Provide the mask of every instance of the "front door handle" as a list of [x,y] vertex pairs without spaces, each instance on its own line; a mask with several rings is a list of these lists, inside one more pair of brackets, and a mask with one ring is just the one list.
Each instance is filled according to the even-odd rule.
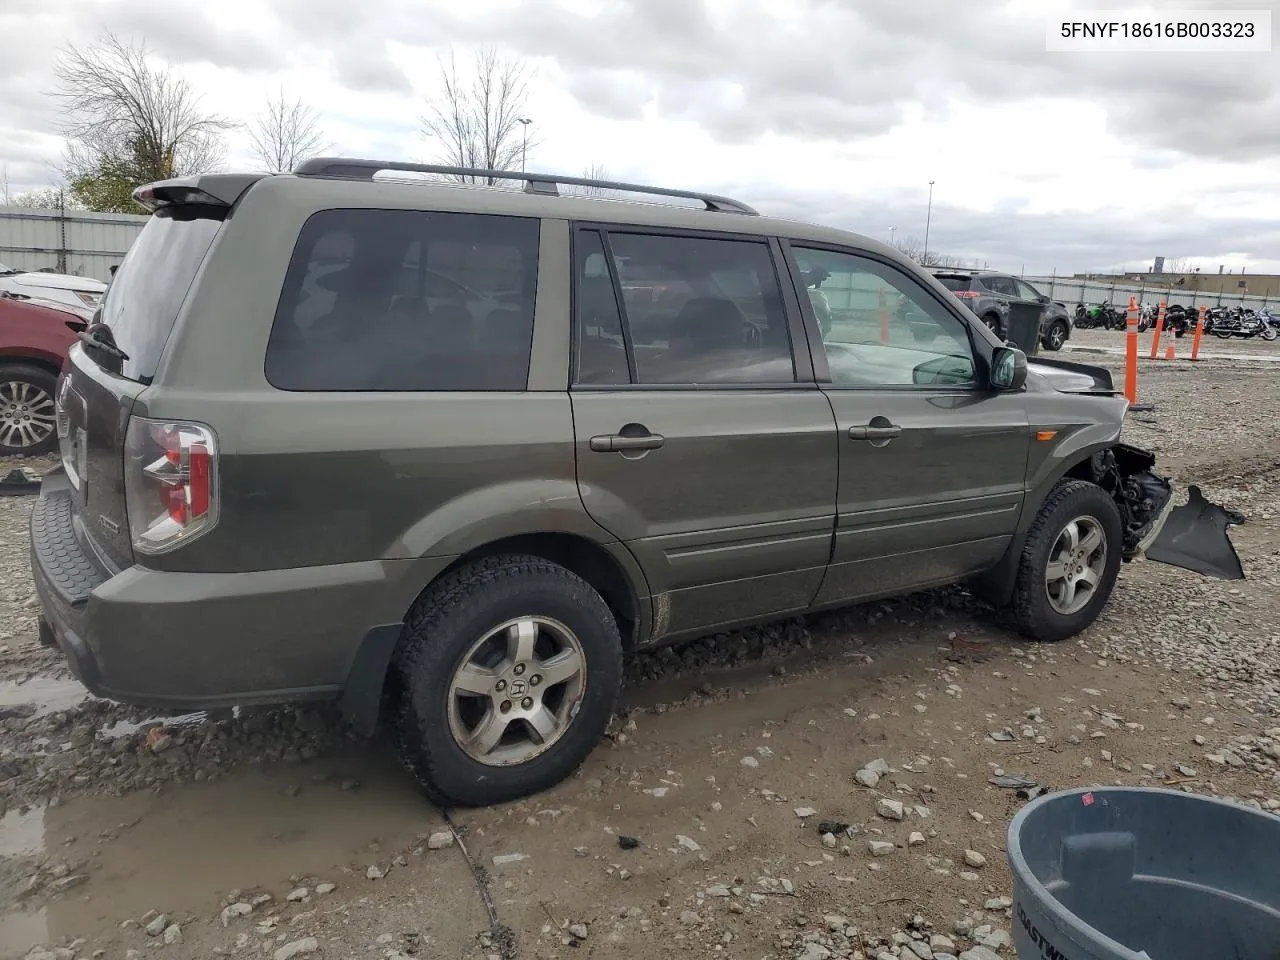
[[848,434],[851,440],[860,440],[885,441],[899,437],[903,431],[900,426],[891,424],[886,426],[853,426],[849,428]]
[[589,449],[595,452],[621,452],[650,450],[662,447],[665,442],[665,437],[658,434],[653,434],[638,436],[631,436],[618,434],[593,436],[589,440]]

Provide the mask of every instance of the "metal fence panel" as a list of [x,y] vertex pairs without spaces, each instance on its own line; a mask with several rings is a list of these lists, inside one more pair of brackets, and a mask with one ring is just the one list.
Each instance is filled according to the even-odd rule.
[[1250,296],[1231,291],[1192,291],[1174,287],[1127,283],[1109,283],[1071,278],[1025,276],[1025,280],[1044,294],[1064,303],[1070,308],[1080,301],[1089,304],[1109,300],[1118,307],[1125,307],[1130,296],[1137,297],[1140,303],[1155,303],[1164,298],[1167,303],[1193,307],[1223,305],[1232,306],[1239,305],[1259,309],[1276,303],[1276,297]]
[[137,215],[52,209],[38,209],[4,206],[0,210],[0,262],[17,269],[35,271],[43,268],[107,281],[110,277],[110,267],[119,263],[148,218],[144,215]]

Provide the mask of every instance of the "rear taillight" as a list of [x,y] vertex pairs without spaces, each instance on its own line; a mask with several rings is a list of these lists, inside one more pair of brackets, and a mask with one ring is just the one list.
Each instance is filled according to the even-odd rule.
[[955,297],[962,299],[978,299],[980,295],[978,292],[969,290],[970,291],[953,291]]
[[182,421],[164,421],[133,417],[127,429],[125,485],[129,527],[134,549],[147,554],[164,553],[211,529],[217,522],[218,504],[217,443],[213,431],[205,425]]

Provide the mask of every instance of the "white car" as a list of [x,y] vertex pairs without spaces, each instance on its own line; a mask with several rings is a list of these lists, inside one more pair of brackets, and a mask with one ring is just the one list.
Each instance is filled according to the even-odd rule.
[[51,301],[81,308],[95,309],[107,287],[105,283],[92,278],[63,274],[40,272],[22,272],[0,263],[0,295],[21,299]]

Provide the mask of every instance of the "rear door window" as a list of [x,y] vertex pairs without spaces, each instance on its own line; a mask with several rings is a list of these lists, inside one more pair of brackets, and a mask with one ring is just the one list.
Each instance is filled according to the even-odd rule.
[[165,345],[196,274],[221,227],[223,210],[213,217],[207,208],[178,206],[155,212],[134,241],[104,295],[100,320],[110,328],[116,344],[129,358],[120,364],[120,375],[146,383],[154,376]]
[[271,332],[266,359],[266,379],[278,389],[308,391],[519,391],[527,387],[538,268],[539,221],[533,218],[412,211],[347,209],[318,212],[305,223],[297,242]]
[[[608,242],[625,322],[625,335],[613,335],[617,305],[610,287],[593,267],[597,241],[590,233],[580,234],[579,251],[590,251],[578,261],[580,351],[578,369],[578,383],[699,384],[779,384],[796,382],[792,349],[777,271],[767,242],[746,239],[610,232]],[[617,346],[629,352],[619,359]]]

